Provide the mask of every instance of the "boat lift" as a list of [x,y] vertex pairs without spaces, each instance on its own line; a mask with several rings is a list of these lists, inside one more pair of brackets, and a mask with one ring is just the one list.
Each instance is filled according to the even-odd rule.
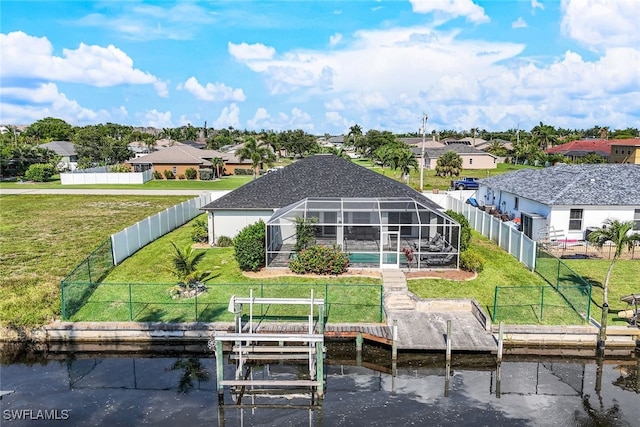
[[[215,350],[216,362],[218,399],[223,403],[224,386],[229,386],[238,403],[244,394],[256,395],[267,389],[261,387],[269,387],[269,393],[274,393],[273,387],[280,388],[290,387],[310,389],[313,398],[313,391],[321,399],[324,394],[324,314],[325,310],[324,299],[314,298],[312,289],[310,298],[255,298],[251,289],[249,298],[232,296],[229,303],[229,311],[235,314],[235,333],[216,332],[209,344]],[[254,307],[261,305],[309,305],[308,326],[306,333],[292,333],[283,328],[283,333],[260,333],[254,321]],[[308,360],[308,374],[305,379],[278,380],[274,379],[253,379],[250,361],[273,361],[284,362],[288,360]],[[224,379],[224,360],[223,345],[226,341],[231,343],[230,359],[236,361],[235,379]],[[242,312],[245,305],[249,305],[249,323],[243,327],[242,322]],[[314,321],[314,313],[317,307],[318,316],[317,322]]]

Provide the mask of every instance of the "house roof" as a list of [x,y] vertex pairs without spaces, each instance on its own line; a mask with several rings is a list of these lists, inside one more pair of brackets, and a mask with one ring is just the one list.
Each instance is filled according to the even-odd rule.
[[485,155],[496,157],[491,154],[478,149],[466,144],[455,143],[457,144],[450,144],[440,148],[426,148],[426,156],[430,158],[438,158],[442,155],[447,151],[454,151],[458,154],[462,156],[467,155]]
[[211,165],[210,159],[217,158],[221,158],[228,163],[240,163],[235,155],[214,150],[205,150],[185,145],[173,145],[175,146],[165,148],[129,161],[130,164],[190,164],[207,166]]
[[494,190],[503,191],[550,206],[555,205],[588,205],[603,206],[640,205],[640,188],[637,184],[640,180],[640,165],[624,164],[586,164],[572,165],[563,164],[542,169],[525,169],[480,180],[480,185],[488,187]]
[[52,141],[47,143],[39,145],[40,147],[49,149],[53,151],[58,155],[65,157],[68,157],[77,155],[74,144],[68,141]]
[[387,198],[410,197],[434,210],[441,210],[440,206],[413,189],[399,182],[334,155],[316,154],[299,160],[279,170],[272,172],[252,181],[203,207],[202,210],[268,210],[282,208],[303,199],[311,197],[357,198]]
[[606,156],[610,155],[612,143],[624,140],[615,140],[589,139],[587,140],[575,140],[546,149],[545,152],[551,154],[563,154],[567,155],[576,154],[580,154],[597,153]]
[[610,140],[612,141],[611,146],[625,146],[636,147],[640,147],[640,138],[632,138],[630,139],[624,139]]

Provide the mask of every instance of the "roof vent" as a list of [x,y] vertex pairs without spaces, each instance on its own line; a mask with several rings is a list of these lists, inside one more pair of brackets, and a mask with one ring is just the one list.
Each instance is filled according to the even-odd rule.
[[595,178],[590,178],[590,183],[594,184],[595,182]]

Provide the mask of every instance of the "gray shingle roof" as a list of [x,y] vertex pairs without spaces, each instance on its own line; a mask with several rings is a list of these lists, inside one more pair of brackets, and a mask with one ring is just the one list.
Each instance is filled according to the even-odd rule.
[[203,210],[228,210],[245,209],[252,210],[281,208],[308,197],[376,198],[410,197],[435,210],[441,210],[441,207],[411,188],[401,183],[334,155],[314,155],[300,160],[277,171],[271,172],[204,206]]
[[480,184],[496,190],[508,192],[520,197],[527,198],[548,205],[588,205],[605,206],[640,205],[640,165],[622,164],[593,164],[571,165],[562,164],[557,166],[543,169],[525,169],[480,180]]
[[74,144],[68,141],[52,141],[47,143],[39,145],[40,147],[49,149],[53,151],[58,155],[66,157],[76,156],[75,148]]

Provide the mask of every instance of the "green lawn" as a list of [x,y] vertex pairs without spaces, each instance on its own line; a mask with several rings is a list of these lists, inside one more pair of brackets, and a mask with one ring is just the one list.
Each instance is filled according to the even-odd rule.
[[[328,299],[329,307],[327,315],[330,322],[380,322],[381,279],[354,277],[303,278],[297,277],[283,277],[268,279],[252,279],[243,275],[235,259],[233,248],[213,248],[203,249],[206,254],[201,264],[201,269],[211,271],[214,277],[207,282],[208,292],[196,298],[171,299],[169,292],[176,280],[166,268],[170,265],[171,241],[180,247],[192,244],[190,237],[191,225],[187,224],[146,246],[115,268],[98,287],[84,306],[73,316],[73,320],[93,321],[116,320],[192,321],[196,320],[203,321],[230,321],[232,317],[227,308],[231,295],[248,296],[252,288],[255,296],[310,297],[310,290],[314,288],[314,297]],[[269,307],[267,314],[271,316],[282,316],[283,312],[275,307]],[[308,308],[304,307],[296,312],[288,311],[289,315],[303,316]],[[129,300],[129,285],[133,281]]]
[[0,199],[0,286],[2,293],[0,300],[0,324],[26,327],[41,325],[60,317],[60,280],[65,276],[111,234],[119,231],[144,218],[190,198],[186,196],[148,196],[26,195],[15,196],[3,195]]
[[251,181],[252,176],[228,176],[221,179],[209,181],[189,180],[151,180],[143,184],[106,184],[84,185],[68,185],[62,186],[59,179],[56,176],[48,182],[42,183],[35,183],[27,182],[23,183],[11,182],[0,182],[0,189],[108,189],[155,190],[159,189],[168,190],[232,190],[241,186]]

